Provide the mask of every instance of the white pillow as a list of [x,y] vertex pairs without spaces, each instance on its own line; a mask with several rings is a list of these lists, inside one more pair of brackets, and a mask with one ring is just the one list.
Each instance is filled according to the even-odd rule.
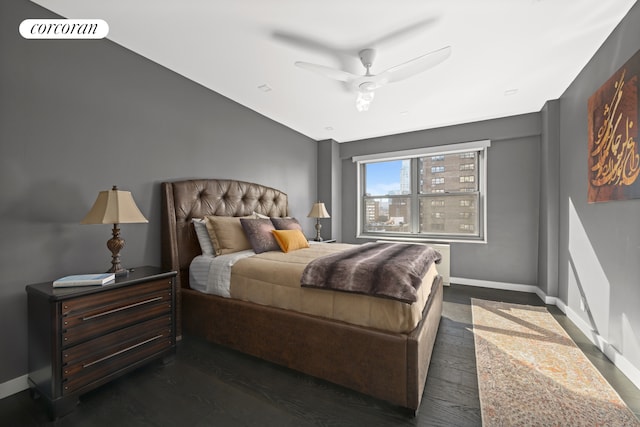
[[192,218],[192,222],[201,248],[202,255],[215,256],[215,253],[212,242],[207,229],[205,220],[202,218]]
[[253,214],[257,219],[269,219],[269,216],[258,213],[254,211]]

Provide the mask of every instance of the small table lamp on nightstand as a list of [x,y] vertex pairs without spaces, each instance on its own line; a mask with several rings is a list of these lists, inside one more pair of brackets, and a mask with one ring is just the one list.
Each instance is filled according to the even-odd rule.
[[124,247],[125,241],[120,236],[119,224],[124,223],[148,223],[148,220],[145,218],[136,205],[130,192],[126,191],[119,191],[115,185],[112,190],[102,191],[99,194],[91,210],[81,222],[81,224],[113,224],[112,234],[112,238],[107,241],[107,247],[112,253],[112,266],[108,273],[114,273],[118,276],[127,274],[129,271],[121,266],[119,252]]
[[315,241],[321,241],[323,240],[320,234],[320,231],[322,226],[320,223],[320,218],[330,218],[330,216],[326,209],[325,205],[321,202],[316,202],[313,206],[311,210],[307,216],[311,218],[316,218],[316,224],[315,226],[316,230],[316,234]]

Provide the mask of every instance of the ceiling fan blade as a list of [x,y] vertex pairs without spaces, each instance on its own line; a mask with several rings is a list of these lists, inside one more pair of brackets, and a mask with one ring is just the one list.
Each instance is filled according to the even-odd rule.
[[320,65],[304,62],[299,61],[294,64],[299,67],[319,74],[332,79],[339,81],[346,82],[350,82],[356,79],[362,77],[357,75],[344,71],[337,69]]
[[422,72],[439,64],[448,58],[451,54],[451,47],[447,46],[438,50],[428,53],[401,64],[388,69],[376,76],[380,78],[383,78],[390,83],[400,81]]
[[384,44],[392,42],[396,43],[404,39],[409,38],[412,34],[434,25],[440,20],[439,16],[435,16],[426,18],[404,27],[381,36],[376,39],[370,40],[365,44],[368,46],[380,46]]
[[303,35],[299,35],[282,31],[274,31],[271,36],[277,40],[288,44],[292,46],[300,47],[306,51],[316,51],[321,53],[334,55],[338,49],[336,47],[315,39]]

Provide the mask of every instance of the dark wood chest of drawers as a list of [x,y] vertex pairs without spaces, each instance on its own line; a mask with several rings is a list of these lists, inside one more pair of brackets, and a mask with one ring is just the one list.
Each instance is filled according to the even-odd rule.
[[29,330],[29,384],[33,394],[43,398],[52,417],[57,417],[73,410],[80,395],[148,362],[174,353],[176,344],[175,321],[175,272],[153,267],[141,267],[105,286],[91,286],[68,288],[53,288],[50,282],[27,286]]

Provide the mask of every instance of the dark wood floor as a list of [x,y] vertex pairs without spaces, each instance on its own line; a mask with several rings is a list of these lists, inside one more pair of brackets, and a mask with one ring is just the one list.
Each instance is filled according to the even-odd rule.
[[[43,407],[25,391],[0,400],[0,426],[104,426],[113,427],[136,426],[475,426],[481,425],[471,318],[470,297],[536,305],[543,305],[537,295],[453,285],[445,289],[445,304],[421,407],[416,418],[396,407],[345,389],[197,339],[185,337],[179,345],[175,361],[168,365],[153,363],[83,396],[75,411],[53,423],[48,421]],[[640,414],[640,392],[555,307],[548,307],[593,363],[604,375],[636,414]]]

